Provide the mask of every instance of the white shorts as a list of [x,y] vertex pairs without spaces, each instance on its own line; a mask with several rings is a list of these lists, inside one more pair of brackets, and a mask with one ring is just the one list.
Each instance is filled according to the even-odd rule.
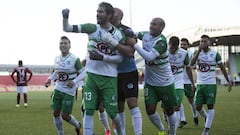
[[17,93],[27,93],[27,87],[25,86],[17,86]]

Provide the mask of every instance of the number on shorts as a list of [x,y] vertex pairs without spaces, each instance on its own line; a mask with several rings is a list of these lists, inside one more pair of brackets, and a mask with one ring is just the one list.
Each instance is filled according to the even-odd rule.
[[90,92],[84,92],[85,98],[83,98],[87,101],[91,101],[92,97],[92,93]]

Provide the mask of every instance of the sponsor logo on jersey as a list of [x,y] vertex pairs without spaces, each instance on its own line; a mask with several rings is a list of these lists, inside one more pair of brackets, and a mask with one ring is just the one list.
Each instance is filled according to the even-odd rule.
[[108,47],[107,43],[103,42],[98,42],[97,44],[97,48],[99,51],[100,52],[104,54],[111,55],[112,55],[113,51]]
[[64,72],[59,72],[58,75],[58,80],[61,81],[66,81],[70,78],[69,77],[68,73]]
[[200,63],[199,66],[199,70],[202,72],[208,72],[210,69],[210,65],[206,63]]

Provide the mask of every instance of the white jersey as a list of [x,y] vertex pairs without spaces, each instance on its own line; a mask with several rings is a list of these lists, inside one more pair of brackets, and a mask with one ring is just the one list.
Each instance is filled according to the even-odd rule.
[[215,74],[216,65],[222,63],[220,54],[217,52],[211,49],[210,48],[208,52],[205,52],[201,51],[198,57],[197,62],[198,67],[197,78],[197,84],[216,84],[216,72]]
[[168,60],[168,55],[167,42],[166,38],[162,35],[160,35],[156,37],[152,37],[149,32],[141,32],[143,33],[138,33],[138,37],[142,40],[142,45],[144,50],[149,51],[150,51],[153,49],[154,49],[159,52],[160,56],[159,56],[155,59],[152,61],[145,61],[145,74],[144,79],[146,83],[151,85],[154,86],[167,86],[173,83],[173,75],[171,69],[170,64]]
[[184,69],[185,66],[189,66],[189,60],[188,56],[187,51],[181,48],[179,48],[174,54],[170,53],[169,54],[169,60],[171,67],[174,78],[175,88],[178,89],[184,89],[183,73]]
[[101,28],[101,26],[100,25],[92,24],[81,24],[79,27],[79,32],[83,33],[87,33],[88,35],[89,40],[88,45],[88,50],[89,50],[93,49],[97,51],[101,54],[104,55],[110,59],[113,59],[111,60],[105,60],[101,61],[97,60],[91,60],[87,54],[86,59],[86,72],[94,73],[94,74],[106,76],[117,77],[118,72],[117,67],[118,63],[119,59],[123,59],[123,58],[118,51],[108,47],[106,43],[101,40],[102,38],[102,33],[109,32],[113,35],[113,38],[120,42],[124,42],[122,40],[126,41],[125,40],[125,38],[119,30],[113,26],[108,30]]
[[[187,68],[184,68],[183,75],[184,84],[192,84],[187,74],[186,69]],[[191,61],[192,55],[193,57],[193,52],[189,50],[186,52],[188,53],[189,61]],[[188,63],[190,64],[190,62]]]
[[75,96],[76,89],[78,86],[79,85],[75,85],[71,88],[67,86],[66,85],[69,80],[73,80],[74,79],[78,76],[78,72],[81,68],[81,65],[77,67],[80,67],[80,69],[76,69],[76,61],[78,60],[80,64],[80,62],[79,58],[73,55],[74,54],[70,54],[63,58],[61,55],[56,57],[54,61],[54,73],[57,74],[57,78],[55,83],[54,88],[59,91],[63,92],[70,95]]

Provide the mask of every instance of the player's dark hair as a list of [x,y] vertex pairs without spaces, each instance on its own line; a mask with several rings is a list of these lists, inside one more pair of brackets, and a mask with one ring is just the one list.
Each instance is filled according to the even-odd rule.
[[23,65],[23,64],[22,60],[19,60],[18,63],[19,66]]
[[104,8],[106,13],[109,15],[110,13],[111,17],[112,18],[114,14],[114,10],[113,6],[109,3],[105,2],[101,2],[99,5],[99,7],[103,7]]
[[189,46],[189,42],[187,38],[183,38],[182,37],[181,42],[186,42]]
[[201,38],[205,38],[209,39],[211,38],[207,35],[202,35]]
[[174,46],[180,45],[179,44],[179,38],[176,36],[172,36],[169,40],[169,44],[173,45]]
[[69,44],[71,43],[68,37],[67,36],[63,36],[59,39],[63,40],[64,39],[68,40]]

